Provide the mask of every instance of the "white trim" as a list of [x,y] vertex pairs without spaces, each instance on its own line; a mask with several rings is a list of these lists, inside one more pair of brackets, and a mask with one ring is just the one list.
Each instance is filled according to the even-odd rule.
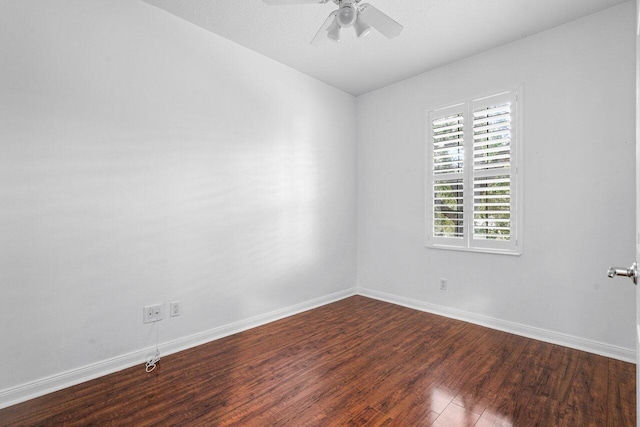
[[450,250],[466,252],[472,252],[490,254],[495,254],[513,256],[521,256],[523,253],[509,250],[497,249],[483,248],[469,247],[465,247],[449,245],[433,244],[425,247],[429,249],[435,249]]
[[[0,391],[0,409],[4,408],[109,374],[141,364],[140,369],[145,369],[143,365],[149,353],[155,352],[155,345],[140,350],[41,379]],[[345,290],[254,317],[160,344],[159,349],[162,356],[175,353],[253,328],[356,295],[356,288],[351,288]]]
[[357,294],[367,297],[418,310],[455,319],[533,339],[563,346],[635,364],[636,360],[636,350],[616,346],[544,329],[530,326],[456,309],[377,291],[358,287]]

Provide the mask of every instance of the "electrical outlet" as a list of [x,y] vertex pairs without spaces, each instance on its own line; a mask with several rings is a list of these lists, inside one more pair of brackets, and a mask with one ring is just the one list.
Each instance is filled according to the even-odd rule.
[[440,278],[440,290],[447,290],[448,284],[448,282],[446,278]]
[[170,304],[170,316],[173,317],[181,315],[181,310],[182,312],[181,306],[181,302],[179,301],[172,301]]
[[155,304],[157,305],[143,306],[143,323],[149,323],[157,321],[162,320],[164,316],[164,308],[163,304]]

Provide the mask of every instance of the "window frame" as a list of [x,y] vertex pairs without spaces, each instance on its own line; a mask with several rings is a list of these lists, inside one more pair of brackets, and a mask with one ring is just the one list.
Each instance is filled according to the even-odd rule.
[[[425,163],[425,246],[429,248],[513,255],[521,255],[523,251],[523,197],[522,192],[523,184],[522,149],[523,141],[522,86],[514,90],[502,92],[431,110],[426,113]],[[474,113],[482,108],[504,101],[510,102],[510,167],[493,171],[488,170],[474,171],[473,132]],[[474,177],[485,177],[496,176],[502,174],[509,174],[510,212],[510,240],[473,239],[474,217]],[[434,145],[433,130],[434,120],[454,115],[462,112],[463,122],[463,171],[434,175]],[[459,179],[462,178],[463,194],[463,232],[460,238],[437,236],[434,232],[434,183],[439,180],[452,179]]]

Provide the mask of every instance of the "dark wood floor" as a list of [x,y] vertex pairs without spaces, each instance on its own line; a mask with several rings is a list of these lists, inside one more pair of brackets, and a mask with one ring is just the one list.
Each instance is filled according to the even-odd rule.
[[142,365],[14,406],[0,410],[0,425],[164,425],[321,426],[328,425],[481,426],[635,426],[635,365],[357,296],[170,356],[163,357],[156,371],[147,375]]

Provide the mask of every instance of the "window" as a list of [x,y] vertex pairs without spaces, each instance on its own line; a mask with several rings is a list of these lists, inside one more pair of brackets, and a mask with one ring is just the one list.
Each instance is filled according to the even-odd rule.
[[521,98],[516,90],[432,111],[428,114],[426,199],[427,223],[426,243],[428,247],[512,254],[520,254],[522,249],[521,216],[521,185],[520,146]]

